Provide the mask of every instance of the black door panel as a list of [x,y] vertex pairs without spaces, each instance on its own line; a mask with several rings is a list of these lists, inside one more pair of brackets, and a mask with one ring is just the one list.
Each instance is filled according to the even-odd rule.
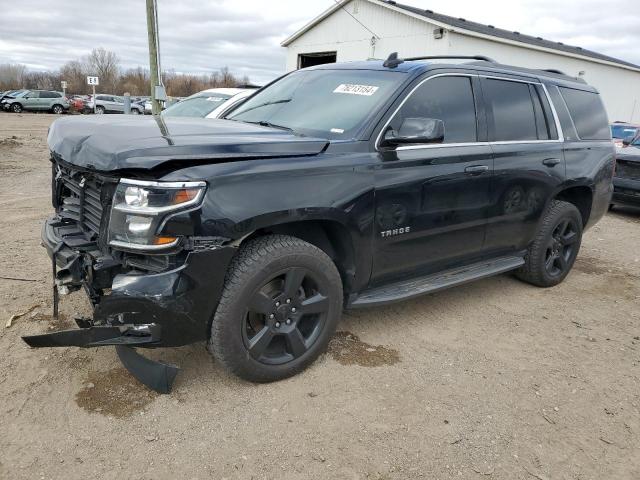
[[489,221],[487,229],[486,246],[488,250],[523,250],[534,236],[548,198],[552,196],[565,177],[565,166],[560,142],[533,142],[531,143],[506,144],[493,144],[494,160],[494,172],[491,189],[491,205],[489,211]]
[[[374,245],[375,250],[372,281],[379,280],[403,274],[407,276],[437,270],[443,265],[476,256],[482,251],[490,196],[491,171],[493,162],[491,149],[486,145],[471,145],[405,150],[382,154],[383,160],[376,174],[376,227]],[[483,171],[466,172],[470,167],[476,169],[480,166],[486,167]]]

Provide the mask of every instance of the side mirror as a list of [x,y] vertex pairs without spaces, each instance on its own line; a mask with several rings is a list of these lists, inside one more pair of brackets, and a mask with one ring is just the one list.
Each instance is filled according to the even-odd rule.
[[385,146],[396,146],[404,144],[420,144],[443,143],[445,134],[445,126],[443,121],[439,119],[416,117],[418,118],[405,118],[397,132],[391,129],[387,130],[384,135],[382,144]]
[[629,136],[629,137],[624,138],[622,142],[623,146],[627,147],[633,143],[634,138],[633,136]]

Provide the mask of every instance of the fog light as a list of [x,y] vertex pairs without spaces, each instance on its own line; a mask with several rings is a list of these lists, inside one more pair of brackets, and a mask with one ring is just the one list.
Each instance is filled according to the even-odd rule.
[[152,218],[148,217],[128,215],[126,219],[128,230],[130,232],[137,235],[144,234],[148,231],[152,223]]

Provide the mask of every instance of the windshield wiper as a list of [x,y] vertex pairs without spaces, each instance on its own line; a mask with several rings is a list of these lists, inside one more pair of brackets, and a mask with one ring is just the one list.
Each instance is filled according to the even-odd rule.
[[247,121],[244,123],[256,124],[261,126],[275,128],[293,132],[292,128],[280,125],[274,124],[270,122],[266,121]]
[[265,102],[261,104],[259,104],[241,112],[238,114],[243,114],[250,111],[266,106],[284,103],[290,102],[293,98],[290,98],[286,99],[282,99],[273,101]]

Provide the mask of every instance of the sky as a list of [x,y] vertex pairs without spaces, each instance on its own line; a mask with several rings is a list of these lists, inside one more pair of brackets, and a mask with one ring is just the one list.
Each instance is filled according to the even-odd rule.
[[[236,75],[248,75],[251,80],[258,83],[266,82],[283,73],[285,68],[285,50],[279,43],[331,5],[332,0],[158,0],[158,10],[162,68],[187,73],[208,73],[226,66]],[[22,0],[17,4],[10,0],[0,0],[0,63],[23,63],[33,70],[56,69],[66,62],[87,54],[93,48],[102,47],[115,52],[120,58],[122,67],[148,66],[145,6],[145,0],[111,0],[107,3],[90,0],[56,0],[54,9],[50,0]],[[608,0],[403,0],[398,2],[519,32],[589,49],[640,65],[640,10],[631,7],[633,3]],[[354,28],[360,28],[354,21]]]

